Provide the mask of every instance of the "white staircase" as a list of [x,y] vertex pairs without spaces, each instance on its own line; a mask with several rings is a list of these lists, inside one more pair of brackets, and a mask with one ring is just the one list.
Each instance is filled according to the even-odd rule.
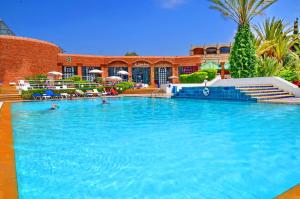
[[271,84],[261,84],[257,85],[245,85],[236,87],[236,89],[237,89],[244,93],[248,96],[252,98],[258,100],[256,101],[261,102],[276,99],[290,98],[294,98],[295,97],[294,95],[275,87]]

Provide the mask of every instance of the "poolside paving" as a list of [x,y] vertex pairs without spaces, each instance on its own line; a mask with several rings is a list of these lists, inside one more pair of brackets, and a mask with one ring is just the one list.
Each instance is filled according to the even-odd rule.
[[11,120],[10,103],[4,103],[0,111],[0,199],[5,199],[6,198],[13,199],[18,198],[17,185],[16,171],[14,154],[13,141],[13,134]]
[[279,196],[276,197],[276,199],[299,199],[300,197],[300,185],[299,185],[297,186],[296,186],[287,191]]
[[171,98],[172,95],[168,94],[122,94],[119,96],[126,97],[145,97],[160,98]]

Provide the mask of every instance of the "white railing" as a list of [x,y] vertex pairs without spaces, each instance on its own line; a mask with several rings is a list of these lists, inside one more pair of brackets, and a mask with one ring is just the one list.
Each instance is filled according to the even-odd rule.
[[90,82],[83,83],[81,82],[77,83],[73,81],[67,80],[54,80],[42,79],[40,80],[19,80],[18,83],[17,88],[20,90],[40,89],[67,89],[87,87],[93,88],[99,86],[99,84],[98,83]]

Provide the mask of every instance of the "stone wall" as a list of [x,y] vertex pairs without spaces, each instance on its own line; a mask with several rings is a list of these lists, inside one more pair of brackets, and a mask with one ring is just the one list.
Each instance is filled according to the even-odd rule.
[[151,85],[154,81],[154,68],[165,66],[172,67],[172,74],[177,75],[179,66],[199,66],[201,62],[200,56],[103,56],[89,55],[67,54],[62,54],[59,47],[51,43],[39,40],[13,36],[0,36],[0,81],[6,84],[10,82],[15,82],[26,77],[38,74],[46,74],[51,71],[57,71],[62,72],[62,66],[74,66],[78,68],[78,73],[81,74],[82,66],[99,67],[103,70],[102,78],[108,76],[108,66],[115,66],[122,62],[122,66],[128,67],[129,77],[131,77],[132,68],[138,65],[145,64],[151,67]]
[[27,76],[44,73],[45,74],[54,70],[59,70],[57,66],[57,56],[60,51],[59,47],[51,43],[34,39],[25,38],[21,37],[9,36],[0,36],[0,81],[6,83],[16,81],[20,79],[23,79]]

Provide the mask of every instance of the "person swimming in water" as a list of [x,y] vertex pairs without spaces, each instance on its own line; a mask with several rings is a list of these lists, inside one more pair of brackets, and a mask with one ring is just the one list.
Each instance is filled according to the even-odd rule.
[[56,104],[52,104],[50,110],[55,110],[59,108],[60,107]]
[[102,99],[102,104],[110,104],[109,101],[108,103],[106,99]]

